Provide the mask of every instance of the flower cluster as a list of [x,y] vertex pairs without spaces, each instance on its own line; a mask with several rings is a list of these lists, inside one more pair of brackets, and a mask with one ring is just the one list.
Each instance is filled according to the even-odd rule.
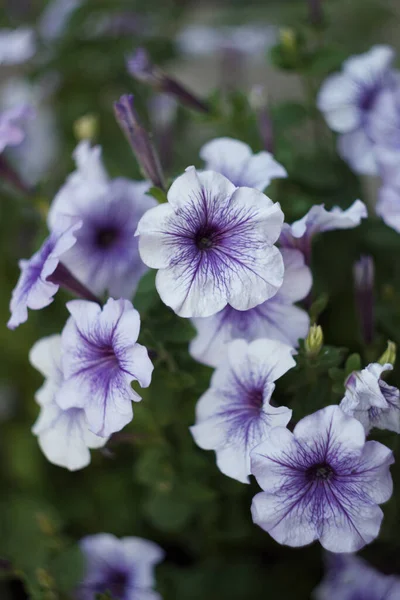
[[332,130],[339,133],[338,148],[340,154],[358,174],[379,175],[383,178],[376,210],[388,226],[400,231],[399,221],[400,209],[400,188],[398,176],[400,163],[399,155],[400,141],[400,86],[398,73],[393,67],[395,52],[391,47],[382,45],[373,47],[366,53],[351,57],[344,62],[342,73],[329,76],[321,88],[318,99],[318,106]]

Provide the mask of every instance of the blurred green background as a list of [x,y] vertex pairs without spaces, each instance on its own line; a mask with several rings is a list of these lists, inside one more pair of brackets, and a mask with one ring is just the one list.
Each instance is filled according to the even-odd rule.
[[[47,463],[30,429],[39,411],[33,396],[43,379],[28,363],[28,351],[38,338],[61,331],[67,317],[65,302],[70,296],[61,291],[48,309],[30,313],[29,321],[13,333],[7,330],[9,296],[18,276],[17,260],[31,256],[46,235],[45,215],[51,201],[73,166],[71,154],[89,122],[92,141],[103,146],[103,157],[111,176],[141,178],[139,168],[114,118],[112,104],[122,93],[134,93],[141,119],[153,133],[168,179],[178,175],[190,164],[201,166],[198,152],[203,142],[218,136],[232,136],[249,143],[255,152],[264,146],[251,91],[257,85],[263,86],[264,104],[272,123],[274,155],[288,169],[289,179],[274,181],[267,194],[281,203],[288,223],[302,216],[315,202],[348,207],[358,196],[370,206],[372,217],[355,230],[329,233],[317,239],[313,253],[314,295],[327,346],[327,359],[316,366],[317,381],[301,368],[278,384],[278,400],[293,407],[298,418],[340,399],[346,356],[359,352],[364,363],[378,359],[389,337],[400,344],[400,263],[394,258],[400,250],[400,237],[373,216],[377,182],[357,179],[338,158],[333,137],[315,108],[315,95],[322,80],[350,54],[364,51],[376,43],[398,44],[398,3],[375,0],[324,0],[322,23],[311,24],[308,0],[244,1],[136,0],[88,0],[77,4],[58,32],[51,32],[47,1],[3,0],[0,15],[1,27],[32,26],[37,38],[37,54],[23,66],[0,66],[0,108],[27,97],[37,106],[38,116],[22,146],[7,156],[21,176],[32,185],[33,193],[24,195],[3,181],[0,191],[0,314],[3,325],[0,329],[0,558],[0,600],[73,598],[73,589],[81,576],[83,565],[76,543],[82,536],[104,531],[120,536],[137,535],[157,541],[168,553],[165,562],[157,568],[158,589],[166,600],[308,599],[322,575],[322,552],[318,545],[296,550],[282,547],[252,524],[249,507],[258,485],[245,486],[219,473],[213,453],[196,448],[187,429],[194,421],[194,404],[207,387],[212,370],[195,364],[186,351],[194,332],[191,326],[161,305],[154,288],[154,273],[144,277],[134,302],[142,317],[142,341],[155,353],[156,367],[152,386],[141,394],[145,400],[135,407],[135,419],[101,451],[92,452],[92,465],[75,474]],[[134,81],[126,71],[125,56],[139,46],[145,46],[155,63],[210,103],[210,115],[203,116],[179,105],[163,114],[152,89]],[[370,348],[363,347],[353,300],[352,263],[362,254],[372,254],[376,265],[376,337]],[[400,480],[387,507],[381,537],[362,554],[383,571],[400,573],[400,529],[397,508]],[[206,26],[214,44],[204,44],[194,31],[181,38],[189,26]],[[378,438],[392,448],[396,442],[394,434],[384,433]],[[238,32],[231,46],[226,42],[227,26]],[[400,374],[396,369],[389,383],[400,385]],[[256,33],[244,26],[255,27],[263,42],[256,44]]]

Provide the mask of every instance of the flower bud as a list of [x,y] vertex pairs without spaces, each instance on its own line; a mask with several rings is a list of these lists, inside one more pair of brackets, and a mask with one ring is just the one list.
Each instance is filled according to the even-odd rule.
[[134,107],[134,99],[133,95],[123,95],[118,102],[114,103],[115,116],[133,151],[145,177],[150,179],[155,186],[165,190],[164,179],[158,155],[153,145],[148,132],[144,129],[139,120],[139,117]]
[[322,347],[323,343],[323,332],[321,326],[313,324],[310,329],[304,344],[306,353],[310,357],[314,357],[318,355]]
[[91,114],[86,114],[75,121],[73,125],[74,132],[75,136],[79,141],[85,139],[92,140],[96,137],[98,126],[98,121],[95,115]]
[[152,63],[150,57],[144,48],[138,48],[134,53],[127,58],[127,64],[128,72],[138,81],[148,84],[156,90],[173,96],[179,101],[190,108],[203,112],[209,113],[209,108],[206,103],[201,100],[188,91],[185,87],[175,80],[171,78],[158,67]]
[[356,309],[363,339],[366,344],[370,344],[373,340],[374,334],[374,264],[372,256],[362,256],[354,265],[353,270],[354,286]]
[[387,344],[387,348],[380,358],[379,358],[377,362],[382,365],[386,364],[390,364],[394,366],[396,359],[396,354],[397,348],[395,343],[389,340],[388,340]]

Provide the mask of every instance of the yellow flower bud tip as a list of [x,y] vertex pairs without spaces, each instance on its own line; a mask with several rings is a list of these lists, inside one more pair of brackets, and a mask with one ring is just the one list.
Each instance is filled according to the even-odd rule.
[[36,578],[41,587],[48,589],[50,589],[54,586],[54,582],[52,576],[43,568],[38,568],[36,571]]
[[316,356],[320,351],[322,347],[323,343],[323,334],[321,326],[315,324],[310,327],[309,332],[305,341],[305,349],[308,356]]
[[280,31],[280,40],[282,45],[286,48],[290,50],[294,49],[296,45],[296,40],[295,33],[292,29],[288,28],[282,28]]
[[388,339],[387,348],[380,358],[379,357],[378,363],[382,365],[387,364],[389,364],[394,365],[396,360],[396,355],[397,347],[395,343],[389,340]]
[[74,132],[75,136],[78,140],[82,140],[86,139],[91,140],[95,138],[97,133],[98,125],[97,117],[92,114],[88,114],[81,117],[74,122],[73,127]]

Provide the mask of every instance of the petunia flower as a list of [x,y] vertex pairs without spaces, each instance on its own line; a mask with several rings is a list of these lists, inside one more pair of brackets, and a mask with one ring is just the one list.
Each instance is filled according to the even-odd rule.
[[196,407],[196,424],[190,428],[196,444],[204,449],[215,450],[217,457],[217,465],[223,473],[244,483],[249,483],[251,450],[261,442],[271,427],[286,426],[291,417],[292,411],[286,407],[276,407],[271,404],[271,397],[275,387],[274,382],[295,365],[292,348],[277,341],[259,339],[248,344],[243,340],[233,340],[227,348],[225,361],[221,363],[213,374],[210,387],[200,399]]
[[83,579],[76,591],[76,600],[92,600],[99,594],[104,594],[108,591],[114,600],[161,600],[161,596],[153,589],[155,581],[154,574],[154,567],[164,559],[164,552],[158,545],[151,541],[136,537],[127,537],[119,539],[110,534],[102,533],[96,535],[88,536],[81,540],[80,546],[86,561],[86,571]]
[[39,340],[32,348],[30,354],[30,363],[45,376],[45,384],[36,392],[35,397],[41,408],[40,414],[32,429],[33,433],[38,436],[39,445],[47,459],[53,464],[64,467],[72,471],[83,468],[90,463],[90,448],[100,448],[107,442],[107,438],[97,436],[89,431],[84,410],[77,408],[62,410],[58,405],[56,400],[58,392],[63,383],[64,379],[61,361],[61,335],[54,335]]
[[340,404],[341,409],[347,414],[351,415],[361,422],[367,435],[374,427],[381,429],[386,429],[400,434],[400,392],[396,387],[388,385],[385,381],[381,380],[382,374],[386,371],[392,370],[393,366],[388,363],[383,365],[376,363],[372,363],[362,370],[353,372],[346,381],[346,390],[345,395]]
[[8,146],[17,146],[24,140],[25,134],[23,127],[23,124],[34,117],[35,111],[30,105],[20,105],[3,111],[0,115],[0,154]]
[[62,333],[62,343],[63,369],[65,381],[57,395],[57,403],[62,409],[79,408],[84,409],[90,431],[100,436],[106,437],[122,428],[133,419],[132,401],[138,402],[142,399],[131,387],[131,382],[135,380],[143,387],[149,387],[153,368],[145,347],[137,343],[140,326],[140,316],[129,301],[124,299],[116,300],[110,298],[102,309],[96,303],[78,300],[68,302],[67,307],[71,315]]
[[258,305],[274,295],[282,284],[284,267],[281,254],[273,244],[279,236],[282,227],[283,215],[279,205],[257,190],[244,187],[238,189],[224,176],[212,171],[198,172],[192,166],[172,184],[168,194],[168,203],[156,207],[145,214],[138,224],[139,246],[140,256],[146,265],[159,270],[156,277],[156,286],[162,301],[182,317],[211,316],[229,304],[239,310],[246,310]]
[[[400,165],[399,152],[386,148],[380,148],[378,163],[379,171],[382,181],[378,196],[378,201],[376,207],[376,213],[382,218],[386,225],[394,229],[395,231],[400,232]],[[400,132],[400,124],[399,126],[399,134]]]
[[82,226],[79,220],[61,216],[55,224],[53,232],[45,241],[40,249],[28,260],[21,260],[19,264],[21,272],[18,282],[12,293],[10,305],[11,316],[7,324],[10,329],[14,329],[28,318],[28,308],[36,310],[46,307],[53,301],[53,297],[59,288],[59,282],[49,280],[56,271],[60,263],[60,257],[64,258],[65,254],[75,243],[77,230]]
[[19,27],[15,29],[1,28],[0,31],[0,65],[19,65],[31,59],[34,55],[36,51],[36,44],[35,33],[33,29],[28,27]]
[[[377,104],[380,93],[394,85],[396,77],[392,69],[392,64],[394,57],[394,49],[384,45],[373,46],[367,53],[348,58],[343,64],[342,72],[330,75],[322,85],[317,100],[318,108],[322,111],[329,126],[333,130],[341,134],[338,143],[339,152],[357,173],[364,174],[377,174],[377,169],[374,151],[375,142],[370,130],[371,123],[376,116]],[[380,117],[378,108],[378,119]]]
[[365,561],[355,555],[349,554],[336,554],[328,555],[326,562],[327,564],[327,572],[322,582],[315,590],[313,596],[316,600],[367,600],[397,600],[400,596],[400,578],[396,576],[385,575],[377,571]]
[[283,166],[278,163],[269,152],[263,151],[253,155],[250,147],[241,141],[229,138],[217,138],[207,143],[201,148],[200,153],[201,158],[205,161],[205,168],[220,173],[229,179],[234,185],[251,187],[262,191],[269,185],[272,179],[287,177],[287,173]]
[[252,505],[253,521],[267,532],[279,543],[295,547],[306,545],[318,539],[324,548],[333,552],[355,552],[377,537],[384,514],[378,505],[390,499],[393,486],[389,466],[395,461],[389,448],[375,441],[365,442],[365,433],[361,424],[355,419],[347,415],[337,406],[329,406],[302,419],[295,427],[292,433],[282,426],[270,429],[264,441],[251,453],[251,470],[263,491],[254,497]]
[[330,211],[326,210],[323,204],[313,206],[304,217],[290,225],[284,223],[279,241],[280,245],[285,248],[293,248],[298,249],[303,252],[307,264],[310,264],[311,254],[311,245],[313,237],[318,233],[328,231],[340,229],[350,229],[359,225],[362,219],[367,217],[367,209],[364,203],[357,199],[348,209],[344,210],[338,207],[333,207]]
[[87,141],[83,141],[77,147],[74,154],[78,169],[71,174],[56,196],[49,211],[48,221],[50,229],[54,228],[57,218],[61,213],[79,218],[82,222],[75,246],[63,257],[63,261],[73,274],[95,294],[102,294],[107,291],[111,295],[116,296],[131,297],[141,277],[147,269],[140,259],[138,251],[138,242],[134,235],[139,220],[146,211],[158,203],[145,193],[149,188],[148,182],[131,181],[124,178],[109,179],[101,160],[101,147],[91,148]]
[[197,335],[190,344],[189,349],[191,356],[200,362],[215,367],[225,356],[226,345],[230,340],[242,338],[249,342],[262,338],[277,340],[294,347],[298,345],[298,340],[305,337],[309,328],[309,317],[306,311],[293,304],[306,297],[311,289],[312,277],[310,269],[305,265],[302,253],[297,250],[283,248],[282,252],[285,268],[283,284],[275,295],[263,303],[246,311],[239,311],[227,305],[223,310],[212,316],[204,318],[194,318],[193,323],[197,330]]

